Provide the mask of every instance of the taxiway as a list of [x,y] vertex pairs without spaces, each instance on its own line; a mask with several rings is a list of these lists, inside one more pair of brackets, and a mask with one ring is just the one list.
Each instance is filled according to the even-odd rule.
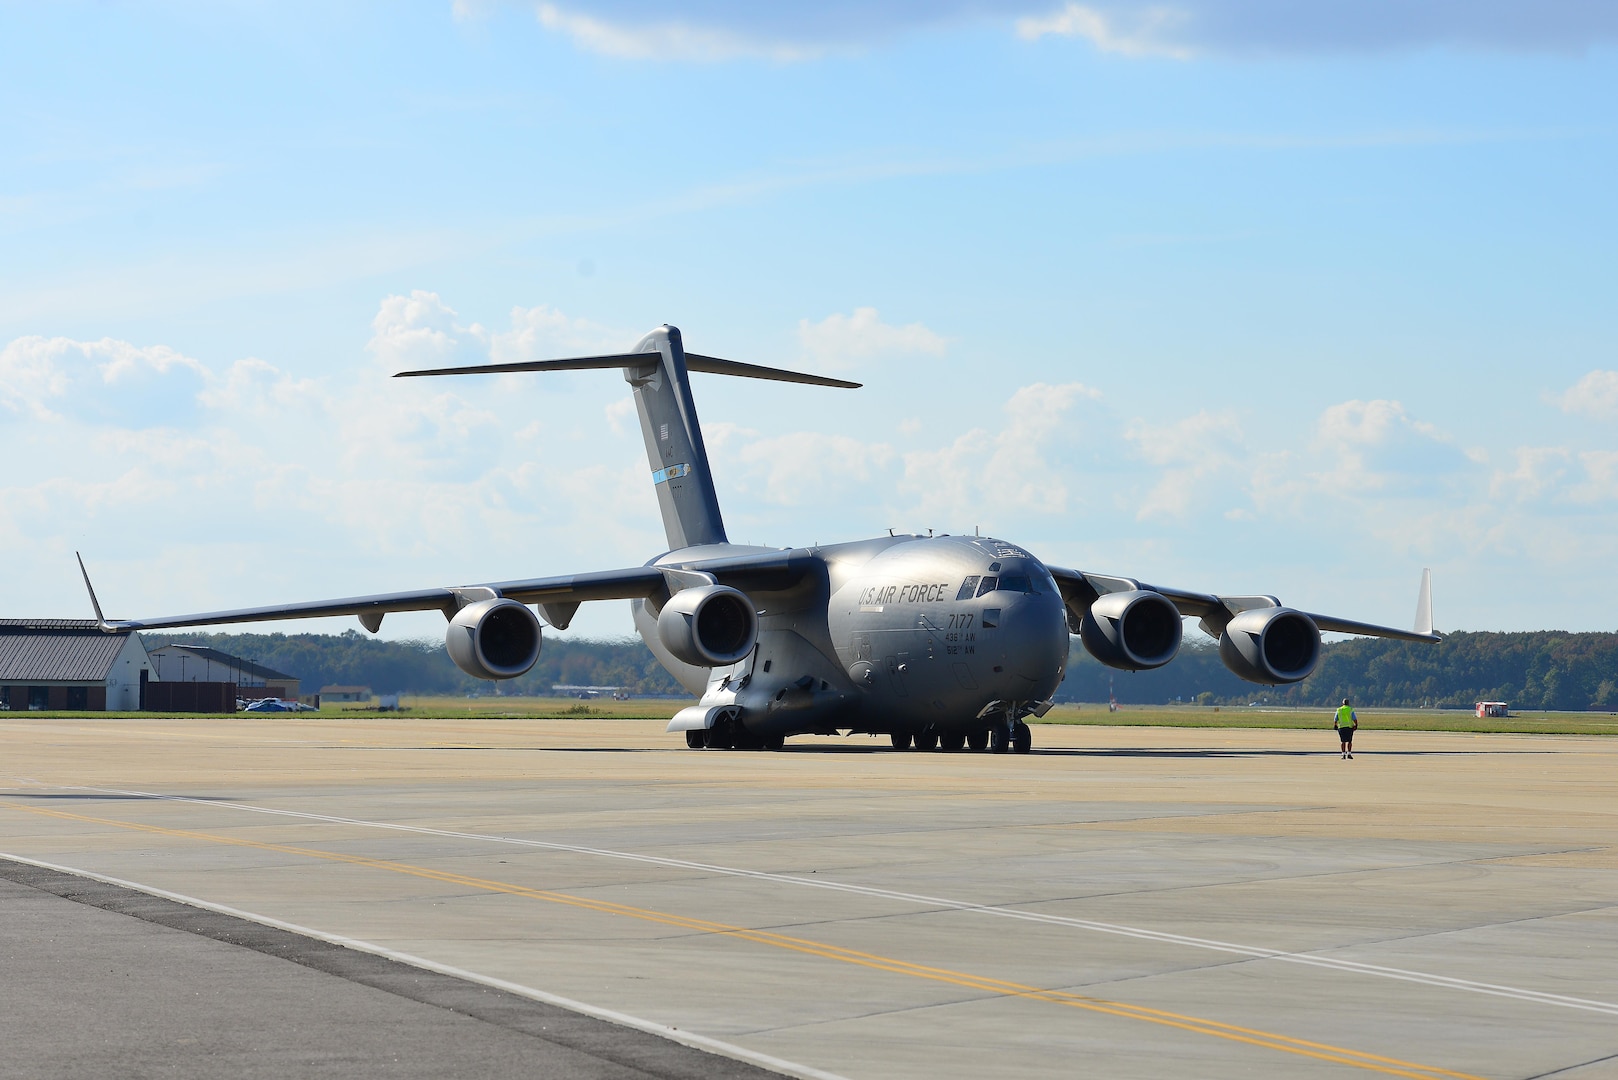
[[[1376,732],[1371,714],[1353,762],[1340,760],[1332,732],[1036,727],[1032,756],[895,752],[868,738],[793,740],[783,752],[687,751],[649,721],[416,720],[411,718],[109,721],[0,718],[0,851],[42,874],[69,872],[354,951],[604,1023],[630,1041],[655,1036],[693,1052],[807,1077],[1252,1077],[1591,1078],[1618,1075],[1618,746],[1607,739]],[[89,915],[43,911],[19,869],[0,904],[37,913],[6,925],[10,949],[33,956],[42,989],[51,988],[49,921]],[[328,985],[308,1045],[333,1054],[350,1028],[347,996]],[[171,952],[199,949],[171,926],[136,953],[166,973]],[[194,1061],[206,1050],[173,1040],[124,1050]],[[209,976],[215,999],[258,978],[244,967],[239,978]],[[28,1037],[55,1039],[50,1010],[35,1009]],[[648,1057],[644,1075],[677,1075],[690,1064]],[[561,1071],[595,1076],[587,1042]],[[514,1029],[489,1024],[490,1053],[528,1053],[499,1043]],[[440,1044],[474,1045],[483,1029],[463,1028]],[[83,935],[62,940],[64,955],[86,953]],[[409,999],[411,1009],[456,1009],[453,1003]],[[187,985],[180,959],[167,984]]]

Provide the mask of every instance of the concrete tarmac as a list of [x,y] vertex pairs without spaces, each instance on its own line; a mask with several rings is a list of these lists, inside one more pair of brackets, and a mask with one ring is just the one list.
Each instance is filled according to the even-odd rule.
[[[650,722],[363,719],[58,721],[0,718],[0,852],[154,891],[494,989],[530,1004],[576,1007],[612,1023],[626,1041],[656,1033],[738,1061],[804,1076],[1322,1077],[1356,1075],[1586,1079],[1618,1075],[1618,743],[1594,738],[1377,733],[1370,714],[1353,761],[1340,759],[1332,732],[1036,727],[1033,756],[896,752],[869,738],[794,740],[784,752],[688,751]],[[307,1029],[356,1060],[379,1060],[389,1042],[363,1043],[344,1009],[373,1009],[378,988],[358,983],[285,1030],[293,1046]],[[49,985],[47,921],[6,920],[3,931]],[[132,973],[200,947],[169,929],[129,962]],[[495,1061],[512,1029],[474,1019],[443,1046],[487,1043]],[[30,1031],[82,1028],[83,1006],[33,1010]],[[529,1070],[542,1075],[610,1075],[588,1054]],[[220,998],[254,978],[246,971],[201,982]],[[135,1026],[109,990],[106,1017],[116,1031]],[[177,961],[165,986],[185,987],[192,969]],[[118,1044],[134,1066],[145,1059],[138,1039]],[[405,996],[398,1007],[443,1010]]]
[[637,1080],[656,1078],[760,1080],[775,1073],[515,994],[254,922],[37,866],[0,859],[0,1029],[6,1032],[0,1075],[35,1078],[121,1077],[210,1078],[342,1077],[347,1080],[473,1076],[486,1080],[536,1076]]

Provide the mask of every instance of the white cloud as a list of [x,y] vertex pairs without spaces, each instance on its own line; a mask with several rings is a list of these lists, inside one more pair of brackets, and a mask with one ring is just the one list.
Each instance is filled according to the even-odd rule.
[[1161,56],[1184,60],[1193,54],[1189,45],[1174,42],[1175,34],[1191,20],[1186,9],[1153,4],[1139,8],[1108,12],[1093,6],[1070,2],[1058,10],[1041,16],[1024,16],[1015,22],[1017,35],[1030,42],[1046,36],[1067,36],[1088,39],[1098,50],[1132,57]]
[[1100,400],[1100,392],[1077,382],[1058,385],[1039,383],[1018,389],[1003,408],[1007,421],[998,433],[975,427],[939,449],[905,453],[902,492],[915,501],[914,511],[941,527],[963,528],[967,521],[977,525],[988,518],[1029,513],[1047,515],[1064,513],[1069,507],[1069,487],[1064,477],[1071,474],[1071,467],[1051,460],[1061,449],[1077,444],[1081,429],[1070,414],[1079,402]]
[[[426,364],[624,348],[612,330],[543,305],[515,307],[497,328],[483,328],[430,291],[381,298],[372,324],[371,361],[304,376],[259,358],[194,357],[160,345],[31,337],[0,345],[0,419],[14,460],[50,463],[0,477],[0,553],[17,578],[71,588],[72,550],[82,545],[123,615],[637,564],[664,542],[628,393],[619,379],[579,379],[565,407],[526,395],[539,378],[389,380],[392,370]],[[1228,410],[1164,415],[1074,383],[1037,383],[975,404],[979,426],[965,430],[942,412],[899,434],[870,436],[860,417],[807,411],[782,421],[711,422],[705,430],[732,536],[791,544],[859,538],[887,527],[969,532],[978,523],[1052,559],[1197,587],[1309,591],[1310,609],[1376,617],[1345,584],[1396,566],[1433,564],[1444,589],[1482,591],[1502,573],[1557,581],[1618,558],[1618,451],[1601,444],[1517,445],[1509,428],[1490,430],[1486,447],[1470,448],[1395,400],[1342,401],[1313,417],[1254,417]],[[923,327],[888,326],[865,308],[819,325],[840,356],[877,355],[897,342],[938,349],[944,340]],[[43,585],[17,613],[59,614]],[[613,633],[615,608],[579,628]],[[1523,601],[1509,618],[1533,620],[1537,609]]]
[[1618,420],[1618,371],[1597,369],[1589,372],[1565,392],[1551,398],[1552,402],[1568,414],[1582,414],[1604,420]]
[[1166,424],[1148,424],[1137,419],[1126,428],[1125,437],[1134,445],[1139,456],[1162,470],[1158,481],[1140,501],[1136,514],[1139,519],[1162,517],[1184,519],[1193,511],[1223,497],[1228,515],[1246,512],[1240,507],[1230,507],[1231,491],[1216,482],[1222,473],[1245,481],[1248,454],[1239,420],[1230,412],[1210,413],[1204,410],[1184,419]]
[[744,469],[763,476],[763,484],[755,493],[770,503],[792,507],[840,497],[852,487],[868,484],[882,476],[897,459],[894,449],[886,443],[867,443],[851,437],[813,432],[795,432],[754,440],[739,448],[735,461]]
[[847,368],[853,361],[887,354],[916,353],[942,355],[948,346],[945,338],[918,322],[897,326],[882,322],[876,307],[859,307],[850,315],[835,313],[815,323],[805,319],[799,321],[798,336],[804,349],[817,363],[830,368]]
[[1509,471],[1503,469],[1494,471],[1490,481],[1489,494],[1494,499],[1519,503],[1536,501],[1559,491],[1564,486],[1573,464],[1573,454],[1565,447],[1518,447],[1513,451],[1514,467]]
[[[63,414],[100,415],[138,404],[149,405],[157,416],[176,400],[189,401],[188,389],[209,378],[208,370],[199,362],[165,346],[141,347],[108,338],[90,342],[30,336],[13,340],[0,350],[0,402],[13,412],[44,420],[61,419]],[[161,392],[152,393],[153,385],[164,384]],[[175,381],[186,383],[186,388],[176,390]]]
[[1583,480],[1569,491],[1572,501],[1583,503],[1609,503],[1618,504],[1618,451],[1586,451],[1578,455],[1585,474]]
[[567,356],[615,353],[628,348],[637,335],[607,327],[584,318],[570,317],[554,308],[544,304],[531,307],[513,307],[510,317],[512,326],[510,330],[492,334],[489,344],[490,360],[496,363],[508,363],[557,358]]
[[[463,319],[436,294],[422,291],[384,298],[378,305],[368,349],[376,362],[312,377],[295,376],[255,357],[212,365],[162,345],[26,337],[0,347],[0,408],[11,448],[50,469],[19,472],[0,482],[0,500],[25,514],[24,537],[55,536],[58,548],[116,511],[122,535],[150,545],[179,528],[198,536],[252,514],[252,544],[291,553],[317,528],[331,551],[382,554],[484,551],[587,515],[613,526],[601,549],[610,554],[635,528],[619,528],[618,505],[570,501],[559,494],[578,480],[576,472],[536,467],[531,415],[501,407],[509,393],[495,380],[391,380],[391,372],[410,367],[488,360],[497,340],[507,352],[600,344],[601,329],[543,306],[513,309],[511,327],[496,334]],[[590,428],[583,415],[554,418],[555,438],[577,438]],[[642,507],[656,522],[654,499],[640,490]]]
[[391,295],[383,300],[372,322],[373,335],[366,347],[383,366],[393,371],[414,368],[453,366],[486,360],[489,334],[479,324],[459,325],[457,313],[446,305],[436,293],[416,289],[409,296]]
[[806,59],[819,54],[823,49],[773,40],[719,26],[660,17],[653,21],[637,22],[612,21],[565,9],[549,2],[537,5],[537,17],[544,28],[567,35],[582,50],[622,59],[710,62],[746,57],[758,57],[783,62]]
[[[779,62],[799,61],[864,47],[940,26],[985,22],[1002,25],[1027,41],[1061,36],[1087,41],[1097,49],[1126,57],[1218,55],[1294,55],[1458,46],[1514,52],[1578,51],[1618,40],[1618,7],[1602,2],[1514,0],[1404,0],[1398,3],[1367,3],[1362,0],[1312,0],[1306,3],[1278,3],[1273,0],[978,0],[864,0],[825,0],[816,4],[773,4],[727,0],[686,0],[675,14],[654,0],[546,0],[535,7],[541,26],[568,37],[579,49],[624,59],[705,62],[758,58]],[[470,0],[456,0],[456,17],[472,18],[481,5]]]
[[1317,423],[1315,448],[1323,457],[1324,468],[1308,477],[1311,484],[1344,493],[1409,489],[1442,482],[1443,478],[1457,470],[1470,470],[1474,464],[1452,438],[1431,424],[1411,418],[1399,402],[1387,400],[1352,400],[1325,409]]

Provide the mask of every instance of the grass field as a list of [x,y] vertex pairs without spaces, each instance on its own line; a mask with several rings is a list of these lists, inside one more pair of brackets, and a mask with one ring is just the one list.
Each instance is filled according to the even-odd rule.
[[[1056,706],[1038,723],[1097,726],[1138,726],[1203,728],[1328,729],[1331,725],[1332,709],[1313,709],[1184,706],[1128,707],[1110,713],[1104,704]],[[488,696],[475,698],[401,695],[404,715],[426,718],[532,718],[668,719],[690,699],[652,698],[627,700]],[[1491,733],[1618,735],[1618,715],[1609,713],[1528,711],[1522,715],[1482,720],[1466,710],[1387,709],[1365,708],[1357,710],[1363,730],[1449,731]],[[68,718],[153,717],[151,713],[17,712],[0,714],[0,718]],[[310,718],[376,714],[376,707],[344,704],[294,716]],[[278,714],[244,714],[271,721]]]
[[[1333,709],[1327,708],[1212,707],[1190,706],[1125,707],[1110,713],[1105,705],[1057,705],[1043,719],[1043,723],[1098,726],[1123,726],[1324,729],[1332,727]],[[1618,715],[1608,713],[1531,711],[1503,718],[1478,719],[1470,710],[1396,709],[1358,708],[1356,712],[1363,730],[1447,731],[1488,733],[1605,734],[1618,735]]]

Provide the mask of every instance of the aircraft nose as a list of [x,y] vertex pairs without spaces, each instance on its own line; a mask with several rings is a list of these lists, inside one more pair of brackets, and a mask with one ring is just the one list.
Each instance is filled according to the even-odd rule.
[[1044,593],[1032,593],[1007,598],[1002,604],[998,629],[1008,672],[1035,684],[1026,696],[1046,699],[1055,692],[1068,652],[1068,638],[1065,615],[1060,597]]

